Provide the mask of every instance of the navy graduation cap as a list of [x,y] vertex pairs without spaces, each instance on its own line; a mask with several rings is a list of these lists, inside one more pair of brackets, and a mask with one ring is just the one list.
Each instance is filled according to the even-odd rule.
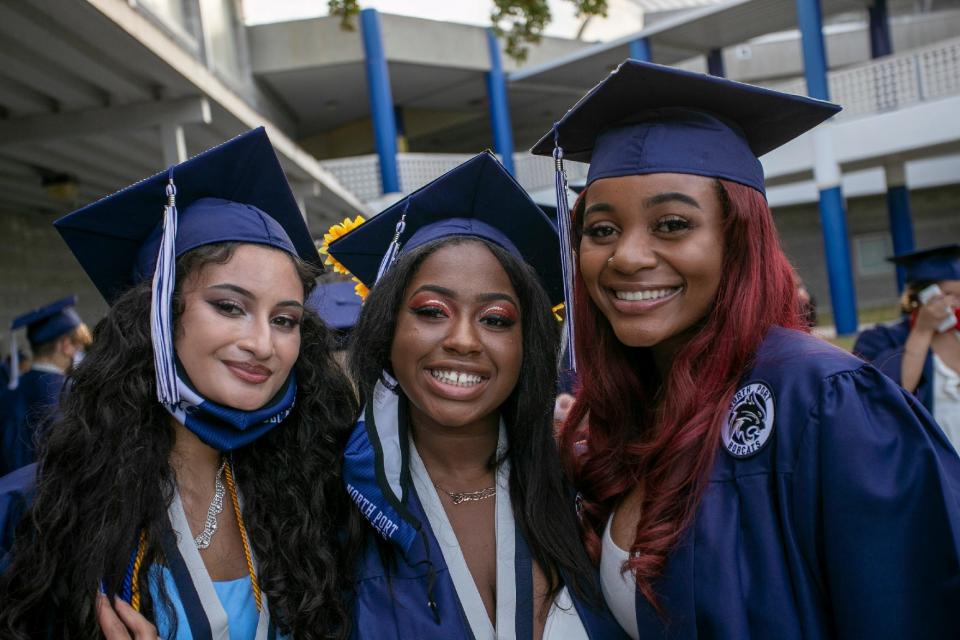
[[10,356],[11,362],[11,368],[8,389],[16,389],[19,381],[19,352],[16,342],[16,331],[25,327],[30,345],[37,345],[49,342],[68,333],[83,323],[74,308],[77,302],[77,295],[72,295],[14,318],[10,326],[11,336]]
[[437,239],[455,236],[473,236],[492,242],[531,265],[537,272],[553,304],[563,302],[564,296],[557,232],[546,216],[491,152],[485,151],[460,165],[396,203],[330,245],[328,251],[356,277],[371,288],[401,253]]
[[345,281],[325,283],[317,285],[311,293],[305,305],[309,309],[318,314],[328,327],[342,331],[350,330],[356,323],[362,304],[361,298],[355,294],[355,283]]
[[587,185],[599,178],[652,173],[688,173],[731,180],[764,192],[763,172],[758,157],[788,142],[839,112],[840,106],[827,102],[741,83],[709,75],[628,59],[576,103],[532,149],[535,155],[558,155],[563,159],[590,163]]
[[276,246],[320,266],[320,260],[301,213],[264,129],[259,127],[57,220],[55,226],[107,302],[112,304],[125,290],[153,274],[159,250],[170,182],[174,184],[174,203],[178,211],[175,257],[201,245],[230,241],[251,242]]
[[148,278],[153,277],[152,332],[159,401],[169,407],[179,404],[174,358],[171,302],[174,284],[176,258],[189,250],[208,244],[233,241],[261,244],[284,250],[320,267],[320,258],[282,169],[263,128],[257,128],[57,220],[54,225],[107,302],[112,304],[126,289]]
[[953,243],[910,252],[893,256],[887,259],[897,265],[905,268],[905,278],[907,282],[939,281],[948,280],[960,280],[960,244]]

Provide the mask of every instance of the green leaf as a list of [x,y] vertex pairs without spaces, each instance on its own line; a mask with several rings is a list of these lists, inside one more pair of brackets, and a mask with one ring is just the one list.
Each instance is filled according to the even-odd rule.
[[355,27],[353,19],[360,11],[358,0],[328,0],[329,15],[340,17],[340,25],[343,30],[350,31],[354,31]]

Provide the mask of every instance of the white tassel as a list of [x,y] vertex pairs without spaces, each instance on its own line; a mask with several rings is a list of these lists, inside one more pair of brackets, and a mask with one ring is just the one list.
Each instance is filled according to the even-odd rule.
[[10,366],[9,379],[7,389],[12,390],[17,389],[19,382],[19,355],[15,332],[11,329],[10,356]]
[[409,205],[409,199],[408,199],[401,217],[396,226],[395,234],[378,268],[378,271],[374,285],[379,282],[381,278],[391,268],[397,257],[400,247],[400,238],[405,229],[406,211]]
[[561,260],[565,303],[564,310],[564,327],[561,347],[562,353],[566,353],[566,368],[575,371],[576,367],[575,337],[573,319],[573,292],[574,258],[572,248],[571,220],[567,195],[567,180],[563,165],[563,150],[558,144],[558,131],[555,126],[554,131],[555,147],[553,153],[555,164],[555,189],[557,204],[557,217],[560,240]]
[[176,190],[171,169],[168,184],[166,188],[167,202],[164,208],[163,231],[152,286],[151,319],[151,335],[154,357],[157,391],[157,396],[160,403],[168,407],[174,407],[179,404],[180,400],[176,377],[172,319],[172,299],[176,273],[176,251],[175,242],[177,230],[178,216],[176,206]]

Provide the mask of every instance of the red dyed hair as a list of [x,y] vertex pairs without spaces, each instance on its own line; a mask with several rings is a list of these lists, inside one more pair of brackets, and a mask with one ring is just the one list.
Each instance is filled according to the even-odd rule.
[[[581,385],[576,404],[567,419],[561,443],[563,461],[582,495],[584,539],[592,559],[598,562],[602,535],[613,507],[641,482],[643,486],[640,518],[626,567],[635,572],[638,589],[662,613],[654,588],[668,556],[694,518],[720,443],[720,428],[741,376],[747,371],[767,330],[774,325],[800,329],[794,272],[780,245],[769,207],[759,191],[733,182],[717,180],[717,194],[722,206],[724,243],[723,274],[711,313],[703,319],[701,327],[677,353],[668,373],[661,379],[655,369],[649,349],[626,347],[617,339],[608,321],[591,300],[578,270],[574,286],[577,362]],[[581,229],[586,190],[573,208],[574,228]],[[586,417],[589,428],[586,446],[575,447],[579,426]]]

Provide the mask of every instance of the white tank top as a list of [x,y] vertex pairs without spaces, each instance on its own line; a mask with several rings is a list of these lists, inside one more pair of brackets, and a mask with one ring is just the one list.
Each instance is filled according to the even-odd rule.
[[602,593],[609,608],[619,624],[633,640],[639,640],[639,634],[636,615],[636,583],[632,572],[621,573],[622,566],[630,557],[629,552],[618,547],[613,540],[610,532],[613,519],[612,513],[603,534],[600,565],[600,574]]
[[934,399],[934,417],[955,448],[960,452],[960,375],[951,368],[937,355],[933,353],[934,371],[933,375]]

